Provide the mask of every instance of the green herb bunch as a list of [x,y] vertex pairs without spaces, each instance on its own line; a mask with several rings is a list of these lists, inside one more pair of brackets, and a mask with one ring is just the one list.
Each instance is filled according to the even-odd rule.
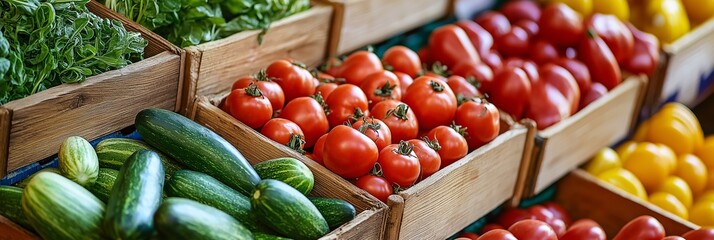
[[0,0],[0,105],[64,83],[75,83],[84,81],[87,77],[123,67],[135,60],[142,59],[147,42],[139,33],[128,32],[119,21],[103,19],[90,12],[86,7],[87,0]]

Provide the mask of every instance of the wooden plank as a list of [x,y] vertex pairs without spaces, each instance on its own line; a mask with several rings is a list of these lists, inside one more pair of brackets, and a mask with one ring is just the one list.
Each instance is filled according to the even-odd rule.
[[7,166],[8,167],[7,163],[10,143],[9,142],[10,133],[12,116],[12,111],[9,109],[0,106],[0,176],[5,176],[8,172]]
[[37,236],[18,225],[14,223],[5,217],[0,214],[0,240],[34,240],[39,239]]

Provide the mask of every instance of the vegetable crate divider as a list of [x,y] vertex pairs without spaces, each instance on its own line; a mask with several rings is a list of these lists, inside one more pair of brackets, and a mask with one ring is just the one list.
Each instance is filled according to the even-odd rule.
[[326,235],[321,239],[382,239],[383,231],[387,212],[386,205],[339,176],[315,162],[281,144],[274,142],[231,116],[212,104],[207,97],[198,97],[189,117],[198,123],[214,131],[236,147],[252,165],[275,158],[290,157],[300,160],[314,173],[315,183],[312,193],[317,196],[343,199],[354,205],[357,212],[356,218]]
[[140,32],[143,38],[148,39],[148,45],[145,49],[145,59],[122,68],[87,78],[85,82],[78,84],[63,84],[21,99],[16,100],[0,106],[0,172],[0,178],[10,172],[38,160],[56,154],[63,140],[71,135],[77,135],[90,140],[124,128],[133,124],[135,115],[141,110],[153,107],[177,111],[180,105],[183,71],[184,52],[157,35],[94,1],[89,1],[86,6],[90,11],[101,17],[120,20],[129,31]]
[[[262,44],[258,42],[259,30],[239,32],[227,38],[189,47],[185,49],[187,56],[184,95],[186,105],[194,103],[197,96],[209,96],[227,92],[231,89],[232,83],[240,77],[258,72],[259,69],[266,67],[272,62],[280,59],[289,58],[299,61],[310,66],[314,66],[320,63],[325,59],[329,34],[330,20],[332,13],[332,7],[321,4],[314,4],[311,8],[305,11],[286,18],[272,24],[263,38]],[[183,112],[187,113],[191,106],[186,106]]]
[[37,236],[18,225],[1,215],[0,216],[0,239],[5,240],[5,239],[10,240],[32,240],[39,239]]
[[554,201],[560,204],[571,216],[573,220],[584,218],[591,218],[600,224],[605,231],[609,239],[615,236],[620,229],[631,220],[642,215],[648,215],[654,217],[664,226],[667,236],[674,235],[680,236],[685,233],[691,230],[698,229],[699,227],[636,197],[607,183],[601,181],[583,170],[577,169],[566,175],[558,184],[556,195]]
[[335,12],[332,22],[331,38],[329,48],[329,56],[338,56],[352,51],[367,45],[385,40],[394,35],[416,28],[432,21],[446,16],[451,12],[453,0],[336,0],[316,0],[319,2],[328,3],[334,6]]
[[625,138],[635,122],[646,88],[646,76],[629,76],[622,83],[604,96],[589,105],[574,115],[560,122],[537,133],[532,163],[525,195],[530,196],[540,192],[550,185],[587,160],[603,147],[613,144]]

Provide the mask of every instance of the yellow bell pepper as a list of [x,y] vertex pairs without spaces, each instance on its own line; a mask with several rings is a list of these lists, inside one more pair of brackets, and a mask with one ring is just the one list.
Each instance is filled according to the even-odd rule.
[[593,3],[593,12],[614,15],[618,18],[623,21],[628,21],[630,16],[630,9],[627,0],[594,0]]
[[682,2],[689,18],[693,23],[701,23],[705,21],[714,16],[714,0],[682,0]]
[[588,16],[592,13],[593,9],[593,2],[601,1],[605,1],[603,0],[550,0],[549,3],[563,3],[567,5],[574,10],[579,13],[584,17]]
[[690,31],[690,24],[683,5],[680,0],[650,0],[643,2],[644,6],[634,6],[631,13],[633,18],[632,22],[637,25],[637,27],[658,37],[661,42],[668,43],[673,42],[685,34]]

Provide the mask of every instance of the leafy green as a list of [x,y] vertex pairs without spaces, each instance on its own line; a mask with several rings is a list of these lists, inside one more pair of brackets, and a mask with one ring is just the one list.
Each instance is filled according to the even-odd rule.
[[120,21],[103,19],[88,11],[86,7],[87,0],[0,0],[0,62],[0,105],[64,83],[75,83],[84,81],[87,77],[123,67],[135,60],[142,59],[147,42],[139,33],[127,32]]

